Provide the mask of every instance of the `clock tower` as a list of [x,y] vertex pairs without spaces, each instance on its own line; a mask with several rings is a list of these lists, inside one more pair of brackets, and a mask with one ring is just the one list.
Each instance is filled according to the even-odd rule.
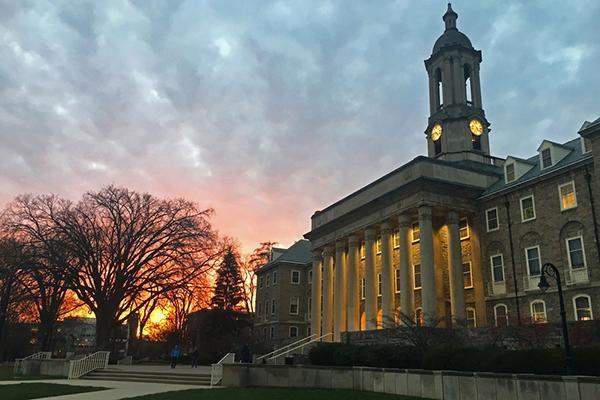
[[491,163],[488,137],[490,129],[482,105],[479,70],[482,59],[480,50],[475,50],[468,37],[457,29],[458,15],[452,9],[451,4],[448,4],[448,10],[443,16],[445,31],[435,42],[431,56],[425,62],[429,80],[430,115],[425,133],[427,137],[429,157],[452,161],[470,160],[487,164]]

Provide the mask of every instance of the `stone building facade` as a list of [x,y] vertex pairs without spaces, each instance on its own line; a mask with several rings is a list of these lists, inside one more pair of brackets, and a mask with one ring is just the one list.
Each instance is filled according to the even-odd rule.
[[600,309],[600,267],[597,212],[600,166],[600,137],[600,120],[585,123],[573,140],[563,144],[544,141],[530,159],[492,157],[489,144],[490,125],[483,108],[479,72],[482,54],[457,27],[457,15],[450,6],[443,17],[445,30],[435,43],[431,56],[425,62],[429,80],[430,114],[425,131],[428,152],[311,216],[311,231],[306,234],[312,253],[312,289],[301,292],[311,296],[310,332],[327,340],[340,340],[342,332],[370,330],[411,323],[448,327],[528,324],[559,320],[556,285],[550,278],[551,289],[543,294],[537,287],[544,263],[551,262],[560,269],[564,283],[567,317],[571,320],[593,319],[593,312]]

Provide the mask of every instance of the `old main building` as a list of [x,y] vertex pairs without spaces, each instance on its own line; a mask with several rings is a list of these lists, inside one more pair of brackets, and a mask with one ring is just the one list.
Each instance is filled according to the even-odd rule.
[[[597,204],[600,198],[600,118],[591,123],[586,121],[571,141],[561,144],[544,140],[533,157],[501,159],[490,155],[488,122],[483,108],[479,75],[481,51],[474,49],[469,38],[457,29],[457,15],[450,6],[443,17],[445,30],[435,43],[431,56],[425,62],[429,82],[430,114],[426,129],[428,155],[417,158],[313,215],[311,231],[304,236],[311,242],[301,241],[289,249],[295,253],[293,269],[282,259],[279,264],[289,266],[282,278],[294,281],[294,269],[304,285],[290,298],[288,290],[271,294],[264,284],[257,292],[258,326],[271,341],[289,341],[292,334],[301,337],[311,334],[338,341],[343,331],[370,330],[414,321],[425,324],[447,326],[459,324],[474,326],[540,323],[560,320],[555,284],[546,294],[539,291],[538,284],[543,264],[549,261],[559,267],[564,281],[568,320],[592,320],[594,310],[600,309],[600,266],[597,215]],[[277,269],[278,262],[271,262],[258,272],[259,280],[268,282]],[[282,329],[280,320],[288,323]]]

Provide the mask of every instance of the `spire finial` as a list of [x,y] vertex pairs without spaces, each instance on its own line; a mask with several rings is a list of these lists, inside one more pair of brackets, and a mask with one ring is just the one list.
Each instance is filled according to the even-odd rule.
[[448,8],[446,12],[443,17],[443,19],[445,23],[445,28],[446,30],[453,29],[457,29],[456,26],[456,21],[458,17],[458,14],[452,9],[451,4],[452,3],[448,3]]

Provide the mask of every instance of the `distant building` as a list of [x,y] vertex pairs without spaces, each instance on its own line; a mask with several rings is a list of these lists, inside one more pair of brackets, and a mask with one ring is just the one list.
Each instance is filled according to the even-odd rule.
[[310,242],[306,240],[300,240],[287,249],[273,248],[269,262],[260,268],[256,273],[257,277],[255,332],[259,341],[277,347],[296,341],[310,334],[311,285],[312,287]]

